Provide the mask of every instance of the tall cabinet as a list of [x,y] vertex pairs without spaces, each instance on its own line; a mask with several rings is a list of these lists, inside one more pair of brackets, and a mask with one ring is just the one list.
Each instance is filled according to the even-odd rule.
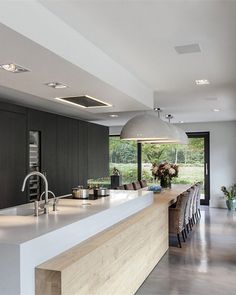
[[[21,186],[24,178],[27,173],[34,168],[46,174],[49,185],[49,189],[58,195],[66,194],[70,193],[72,188],[78,185],[86,185],[89,178],[95,178],[108,176],[109,152],[109,137],[108,128],[103,126],[90,123],[58,115],[8,104],[0,102],[0,198],[0,208],[4,208],[28,202],[30,199],[30,194],[35,196],[36,179],[31,179],[29,190],[25,192],[21,193]],[[36,158],[35,142],[33,145],[33,139],[29,137],[36,133],[38,137],[37,154]],[[35,157],[38,161],[36,166]]]
[[0,208],[4,208],[28,202],[27,201],[26,192],[21,192],[22,183],[27,171],[27,156],[28,152],[27,135],[26,112],[25,108],[18,107],[5,104],[0,104]]

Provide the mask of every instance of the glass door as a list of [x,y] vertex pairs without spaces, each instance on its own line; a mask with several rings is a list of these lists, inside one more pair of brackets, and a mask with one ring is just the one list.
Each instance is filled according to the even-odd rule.
[[191,157],[196,157],[201,154],[201,159],[200,163],[201,167],[201,181],[203,185],[202,184],[201,197],[201,204],[204,205],[209,205],[210,195],[210,173],[209,175],[210,167],[210,159],[209,138],[209,132],[194,132],[190,133],[187,133],[187,134],[189,138],[190,146],[192,142],[193,146],[196,148],[192,150],[190,149],[189,153],[192,153]]
[[146,179],[149,184],[153,183],[153,178],[151,172],[151,170],[153,163],[159,164],[163,162],[173,163],[179,166],[179,172],[178,177],[172,179],[172,183],[181,184],[192,184],[198,182],[202,182],[201,200],[201,204],[205,205],[209,205],[209,132],[198,132],[194,133],[188,133],[189,141],[188,145],[178,145],[168,144],[170,145],[139,144],[138,162],[140,163],[139,168],[139,178]]

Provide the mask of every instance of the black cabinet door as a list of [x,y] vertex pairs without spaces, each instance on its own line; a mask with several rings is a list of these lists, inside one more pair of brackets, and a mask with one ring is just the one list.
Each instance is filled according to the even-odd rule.
[[27,172],[27,132],[26,115],[22,113],[18,113],[2,110],[0,110],[0,208],[4,208],[20,204],[26,203],[27,201],[26,192],[21,192],[22,183],[25,176]]
[[57,188],[56,166],[57,162],[57,157],[56,153],[57,145],[57,116],[53,114],[48,113],[30,109],[28,112],[28,126],[29,130],[36,131],[40,131],[40,143],[41,141],[40,152],[41,172],[46,173],[49,185],[49,189],[55,193]]
[[78,156],[78,121],[65,117],[57,116],[57,169],[56,167],[57,173],[57,194],[61,195],[70,193],[72,188],[79,184],[78,171],[78,165],[79,161]]
[[109,175],[109,131],[108,127],[103,126],[95,124],[89,123],[88,126],[88,179],[92,179],[110,176]]
[[88,123],[83,121],[78,121],[78,127],[79,129],[78,136],[78,181],[79,185],[87,186],[88,172]]

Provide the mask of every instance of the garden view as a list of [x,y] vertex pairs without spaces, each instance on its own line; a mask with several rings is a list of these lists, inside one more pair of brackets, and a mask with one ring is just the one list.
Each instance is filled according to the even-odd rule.
[[[176,145],[170,144],[168,145],[142,144],[142,178],[147,180],[149,184],[153,183],[153,178],[151,172],[151,167],[154,162],[158,164],[165,161],[179,165],[179,176],[172,179],[172,183],[190,184],[199,181],[204,182],[204,138],[189,138],[189,145]],[[137,143],[133,141],[121,141],[119,137],[110,137],[110,176],[114,167],[120,170],[122,176],[123,184],[132,182],[137,180]]]

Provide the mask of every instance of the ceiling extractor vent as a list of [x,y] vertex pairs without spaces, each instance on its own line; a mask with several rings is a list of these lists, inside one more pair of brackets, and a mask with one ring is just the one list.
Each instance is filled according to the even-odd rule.
[[67,97],[59,98],[55,98],[58,100],[71,104],[79,106],[83,108],[91,108],[104,107],[108,107],[112,106],[112,105],[95,98],[87,95],[82,95],[84,96]]
[[177,53],[179,54],[183,54],[196,53],[201,52],[201,50],[199,44],[195,43],[193,44],[189,44],[185,45],[177,46],[174,47]]

